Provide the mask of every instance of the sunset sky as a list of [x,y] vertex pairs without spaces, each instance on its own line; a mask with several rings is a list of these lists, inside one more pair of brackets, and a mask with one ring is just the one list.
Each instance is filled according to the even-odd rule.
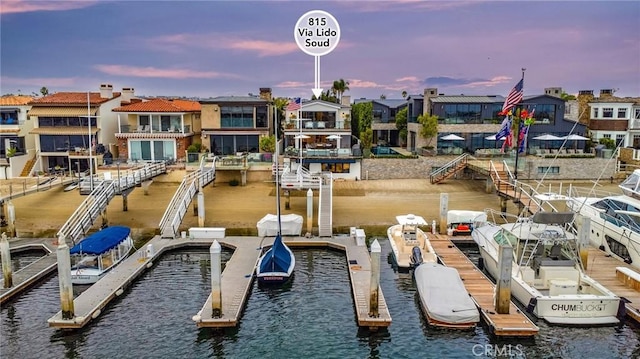
[[334,16],[340,27],[340,41],[334,51],[319,57],[321,88],[329,89],[333,81],[341,78],[349,82],[351,98],[401,98],[401,93],[422,94],[425,87],[436,87],[440,93],[474,95],[506,95],[521,77],[521,68],[525,68],[524,96],[543,93],[545,87],[562,87],[567,93],[576,94],[580,90],[615,89],[618,96],[640,97],[640,1],[626,1],[330,1],[41,1],[1,0],[0,5],[0,93],[30,94],[45,86],[51,91],[97,91],[101,83],[111,83],[117,92],[123,87],[134,87],[138,96],[182,96],[206,98],[227,95],[257,94],[262,86],[272,88],[274,96],[311,98],[314,82],[314,57],[301,51],[294,39],[294,27],[300,16],[311,10],[323,10]]

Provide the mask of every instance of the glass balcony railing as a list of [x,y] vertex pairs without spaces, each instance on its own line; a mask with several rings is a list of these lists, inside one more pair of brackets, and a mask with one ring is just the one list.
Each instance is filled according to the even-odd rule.
[[120,133],[161,133],[172,134],[191,133],[190,125],[185,125],[182,129],[178,126],[159,126],[139,125],[135,126],[127,125],[120,125]]

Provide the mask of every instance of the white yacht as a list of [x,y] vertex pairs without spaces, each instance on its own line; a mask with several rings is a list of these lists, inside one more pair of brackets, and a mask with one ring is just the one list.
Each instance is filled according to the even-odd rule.
[[539,212],[530,218],[510,218],[508,214],[500,213],[499,217],[512,223],[498,224],[489,222],[478,224],[472,233],[473,240],[478,244],[485,268],[494,279],[498,277],[498,254],[500,245],[512,246],[513,252],[511,294],[535,316],[553,324],[568,325],[608,325],[620,323],[616,316],[620,305],[624,305],[618,296],[582,272],[577,251],[576,236],[565,229],[573,222],[574,212]]

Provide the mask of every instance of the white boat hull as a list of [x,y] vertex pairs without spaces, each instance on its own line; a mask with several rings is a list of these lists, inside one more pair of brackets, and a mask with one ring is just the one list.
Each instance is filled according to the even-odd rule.
[[[95,283],[105,276],[111,270],[127,258],[129,253],[133,247],[133,239],[128,235],[118,246],[106,252],[99,255],[75,255],[72,257],[77,257],[76,264],[71,269],[71,283],[77,285],[90,285]],[[89,258],[94,265],[88,266],[79,264],[86,263]]]
[[437,263],[437,256],[431,245],[427,235],[421,229],[417,228],[415,232],[415,239],[407,240],[404,238],[401,223],[388,228],[387,233],[393,255],[393,259],[399,270],[404,271],[408,271],[413,267],[411,259],[413,248],[417,246],[420,250],[422,255],[422,262],[427,263]]
[[[545,295],[525,282],[515,273],[511,279],[511,294],[537,318],[543,319],[552,324],[569,325],[603,325],[620,323],[617,316],[620,299],[612,294],[608,295],[582,294],[562,295]],[[497,259],[482,246],[480,246],[480,252],[487,272],[494,278],[498,278],[498,266]],[[592,280],[588,282],[595,286],[601,286]],[[581,280],[590,280],[587,276],[582,275]]]

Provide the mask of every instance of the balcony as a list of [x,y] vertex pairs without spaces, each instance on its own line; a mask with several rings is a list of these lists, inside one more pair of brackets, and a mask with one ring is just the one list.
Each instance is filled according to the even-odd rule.
[[598,130],[619,131],[626,131],[628,124],[628,120],[609,120],[591,119],[589,122],[589,128],[592,130]]
[[[346,129],[350,129],[350,123],[344,120],[330,121],[324,121],[302,120],[302,130],[325,130]],[[296,120],[292,120],[285,123],[285,129],[300,129],[299,125],[300,121]]]
[[193,135],[189,125],[185,125],[182,129],[178,126],[159,126],[139,125],[135,126],[127,125],[120,125],[120,132],[116,134],[116,137],[131,138],[143,138],[152,136],[155,137],[181,137]]

